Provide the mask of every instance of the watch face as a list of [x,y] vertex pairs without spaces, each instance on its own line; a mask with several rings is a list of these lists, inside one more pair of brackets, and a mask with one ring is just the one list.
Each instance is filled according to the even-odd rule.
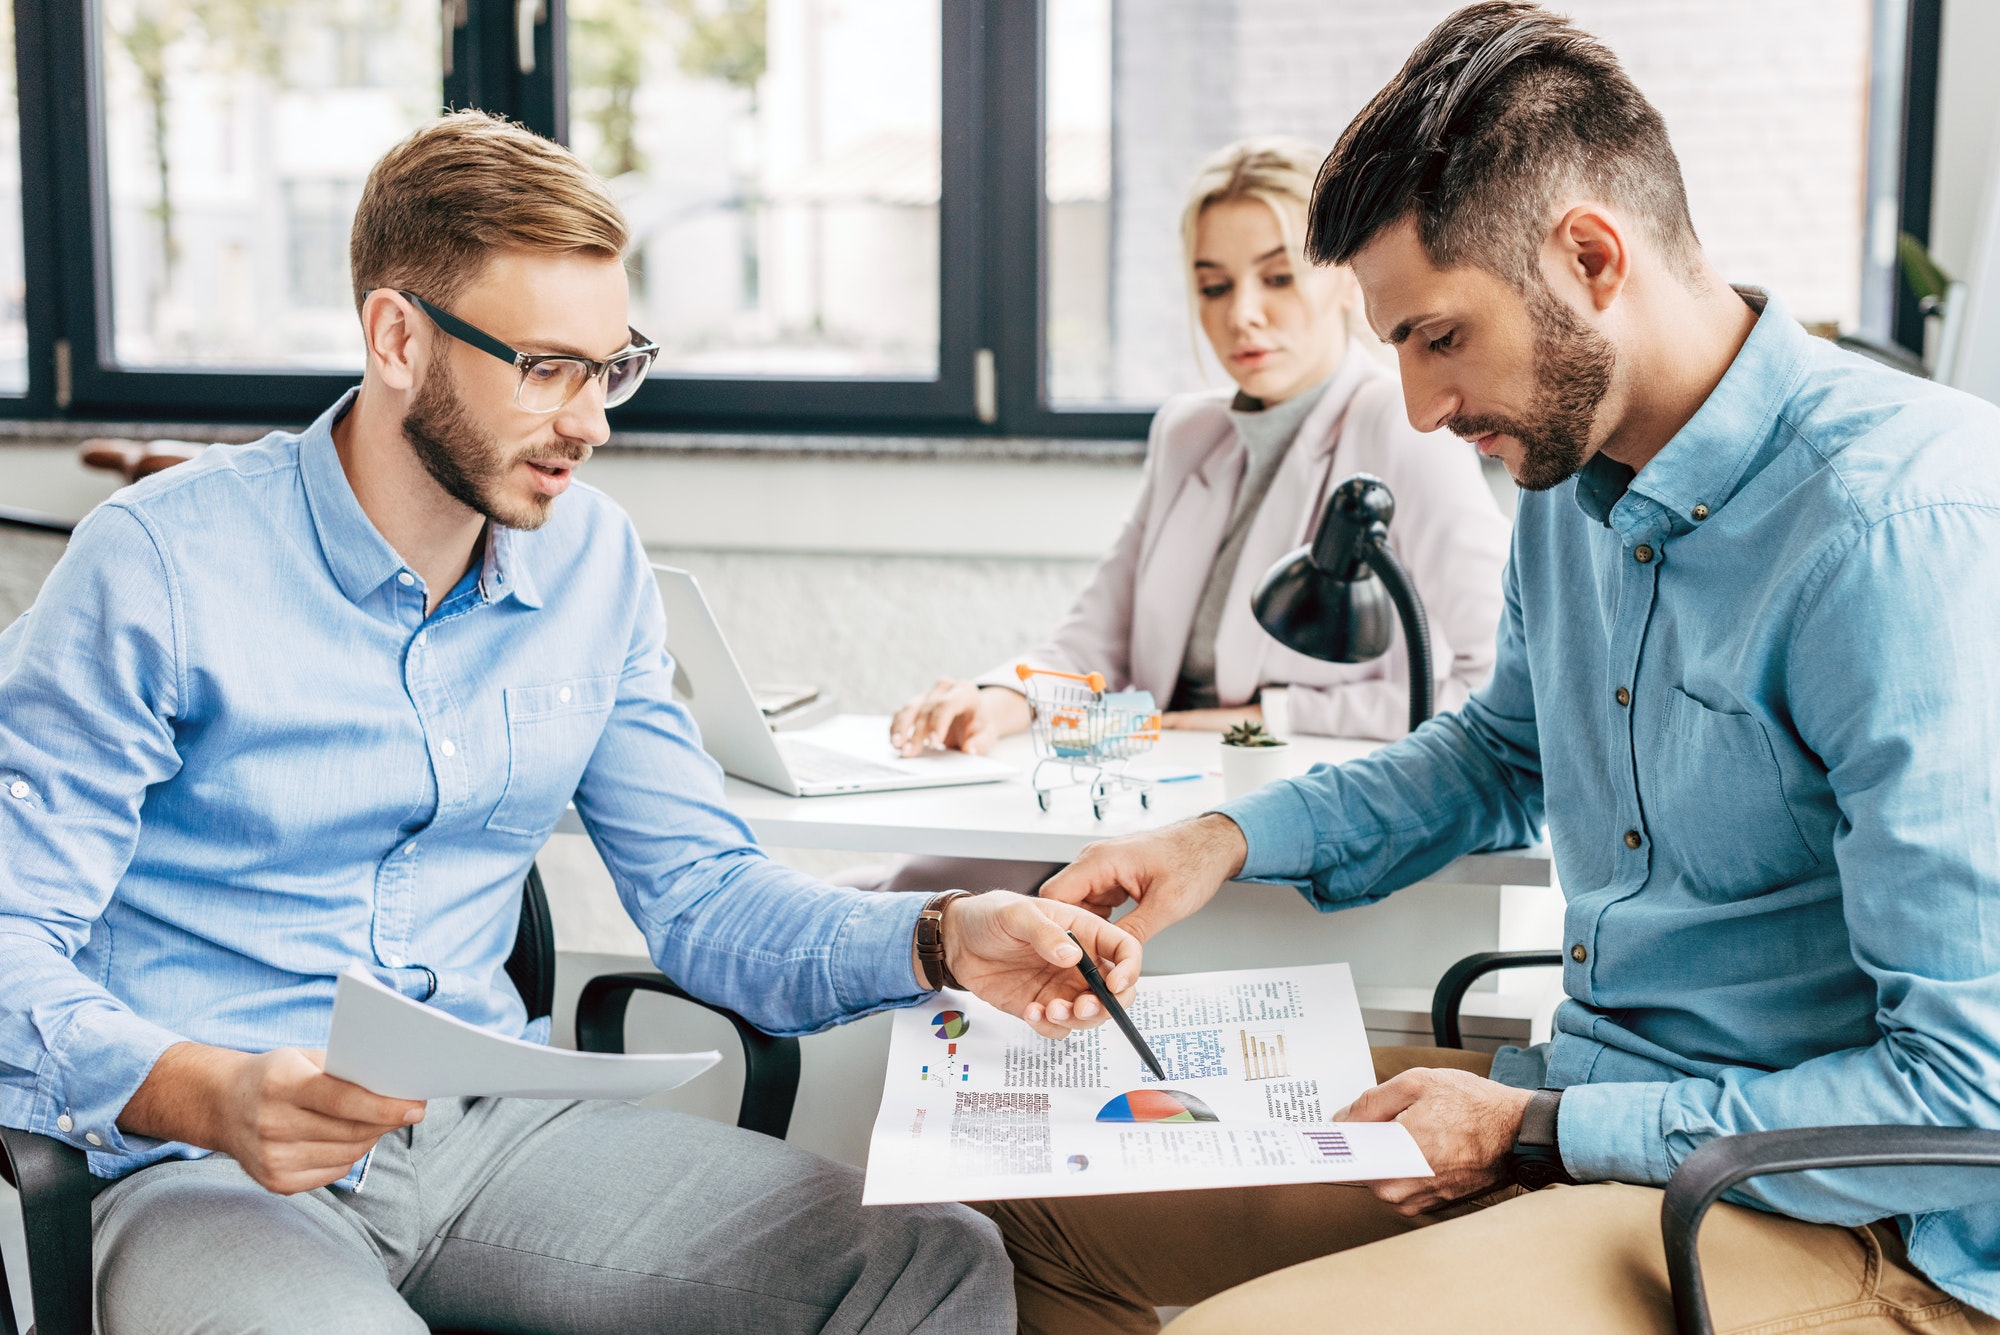
[[1513,1175],[1515,1182],[1526,1190],[1535,1191],[1554,1184],[1566,1184],[1571,1181],[1559,1158],[1553,1151],[1538,1148],[1532,1149],[1517,1149],[1514,1154]]

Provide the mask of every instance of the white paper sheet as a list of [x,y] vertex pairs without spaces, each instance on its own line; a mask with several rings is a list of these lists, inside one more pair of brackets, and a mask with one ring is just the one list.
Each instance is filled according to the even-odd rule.
[[559,1099],[592,1098],[635,1100],[678,1087],[719,1062],[720,1053],[617,1055],[569,1051],[497,1035],[395,993],[352,964],[339,977],[324,1070],[388,1098],[423,1099],[457,1096],[498,1096]]
[[1024,1023],[964,993],[948,992],[895,1016],[883,1100],[871,1141],[864,1204],[938,1202],[1430,1176],[1430,1169],[1408,1132],[1398,1123],[1330,1123],[1327,1119],[1375,1082],[1358,1003],[1346,964],[1142,977],[1130,1015],[1168,1072],[1166,1082],[1156,1081],[1119,1030],[1109,1023],[1062,1040],[1044,1040]]

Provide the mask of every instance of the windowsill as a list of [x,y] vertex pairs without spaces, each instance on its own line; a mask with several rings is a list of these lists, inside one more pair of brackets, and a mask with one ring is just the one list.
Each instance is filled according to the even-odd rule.
[[[584,476],[625,508],[650,548],[767,553],[839,553],[880,556],[1095,560],[1114,543],[1139,487],[1144,442],[986,437],[890,437],[621,432],[586,467]],[[229,442],[257,439],[266,429],[246,426],[58,421],[0,423],[0,487],[11,504],[75,520],[116,490],[117,477],[80,466],[74,442],[91,434]]]
[[[1144,440],[952,435],[922,436],[630,431],[614,431],[605,451],[687,456],[758,458],[1104,463],[1129,464],[1144,459]],[[235,443],[255,440],[281,427],[199,423],[0,419],[0,444],[57,444],[97,436]]]

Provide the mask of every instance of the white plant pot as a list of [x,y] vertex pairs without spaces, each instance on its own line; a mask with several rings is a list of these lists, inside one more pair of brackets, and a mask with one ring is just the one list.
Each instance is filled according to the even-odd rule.
[[1248,747],[1220,744],[1222,777],[1226,800],[1234,800],[1274,781],[1290,777],[1293,773],[1290,743],[1280,743],[1274,746]]

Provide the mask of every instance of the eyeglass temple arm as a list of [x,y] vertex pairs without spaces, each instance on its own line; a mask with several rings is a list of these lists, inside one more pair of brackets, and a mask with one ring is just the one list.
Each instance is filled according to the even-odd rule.
[[513,365],[518,365],[523,354],[411,292],[399,290],[399,294],[418,305],[442,330],[456,338]]

